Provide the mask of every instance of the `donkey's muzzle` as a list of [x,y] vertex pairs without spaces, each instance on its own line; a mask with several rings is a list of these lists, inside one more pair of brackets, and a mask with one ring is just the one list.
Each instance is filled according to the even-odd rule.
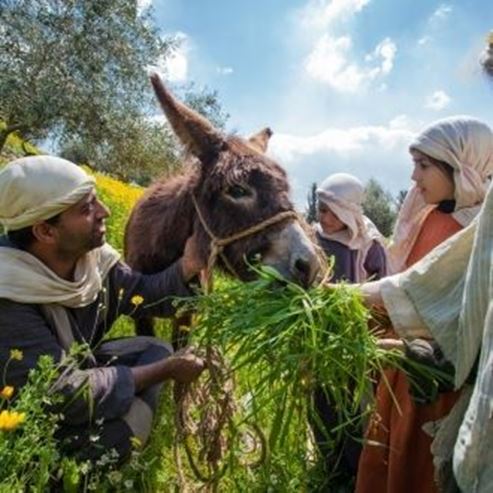
[[299,223],[297,221],[290,222],[281,230],[276,232],[274,237],[270,238],[271,242],[271,246],[269,250],[263,257],[263,262],[273,267],[277,270],[287,279],[306,287],[310,286],[316,278],[320,268],[319,260],[314,247],[312,243]]

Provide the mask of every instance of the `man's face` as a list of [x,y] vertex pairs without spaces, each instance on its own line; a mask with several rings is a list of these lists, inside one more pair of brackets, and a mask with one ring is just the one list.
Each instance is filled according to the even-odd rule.
[[106,231],[105,224],[105,220],[109,215],[109,210],[98,199],[95,192],[93,190],[77,203],[65,211],[61,214],[58,222],[53,226],[56,231],[57,241],[56,243],[59,253],[65,256],[80,256],[104,244]]

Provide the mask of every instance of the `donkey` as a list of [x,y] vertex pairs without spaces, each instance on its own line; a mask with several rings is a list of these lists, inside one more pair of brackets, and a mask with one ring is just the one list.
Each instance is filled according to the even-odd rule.
[[[230,243],[224,246],[216,264],[242,280],[252,279],[247,264],[255,259],[273,267],[288,279],[307,285],[313,281],[320,267],[315,248],[296,218],[290,197],[286,172],[275,162],[264,155],[272,132],[267,128],[246,140],[236,136],[225,136],[206,119],[174,98],[164,85],[157,74],[152,74],[151,81],[156,95],[172,128],[185,148],[196,162],[185,167],[181,175],[157,181],[144,194],[133,209],[125,230],[125,258],[132,268],[146,274],[159,272],[181,257],[187,239],[196,232],[200,254],[208,258],[215,239],[231,238]],[[137,332],[142,335],[152,335],[152,320],[140,319],[137,323]],[[240,239],[232,238],[239,232]]]

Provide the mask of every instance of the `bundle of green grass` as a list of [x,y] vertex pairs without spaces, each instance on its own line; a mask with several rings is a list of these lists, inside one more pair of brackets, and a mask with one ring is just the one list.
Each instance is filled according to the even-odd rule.
[[[334,289],[319,285],[306,290],[295,284],[286,282],[274,271],[268,268],[260,268],[257,281],[246,283],[235,281],[219,282],[212,293],[201,295],[186,306],[198,312],[191,339],[200,347],[214,347],[227,357],[230,372],[235,378],[236,410],[234,418],[229,421],[229,433],[236,436],[237,442],[231,441],[228,452],[230,467],[237,467],[234,477],[250,475],[256,485],[262,484],[259,478],[264,477],[264,486],[282,488],[286,491],[305,487],[316,452],[313,446],[310,424],[319,419],[313,409],[313,394],[316,388],[324,390],[338,417],[338,424],[331,432],[332,439],[339,441],[349,427],[371,411],[371,384],[381,375],[384,368],[399,365],[401,355],[378,348],[376,336],[368,329],[369,312],[363,304],[359,291],[349,285],[341,285]],[[246,447],[241,434],[232,430],[253,424],[262,433],[263,461],[255,463],[256,471],[250,470],[240,458]],[[245,488],[245,477],[240,484]]]

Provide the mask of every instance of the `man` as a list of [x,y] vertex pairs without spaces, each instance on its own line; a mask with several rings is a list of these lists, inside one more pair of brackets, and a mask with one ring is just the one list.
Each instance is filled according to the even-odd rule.
[[[93,178],[71,162],[51,156],[38,156],[14,160],[0,172],[0,220],[7,234],[0,239],[0,369],[5,375],[5,384],[16,387],[16,391],[26,383],[29,370],[35,367],[40,355],[50,355],[59,362],[75,343],[87,344],[91,350],[75,370],[63,372],[58,385],[64,397],[63,412],[64,417],[59,435],[69,449],[83,458],[94,459],[113,447],[123,459],[131,451],[131,438],[136,437],[143,443],[147,440],[162,383],[168,379],[186,383],[198,378],[205,364],[189,350],[173,356],[169,345],[150,337],[134,337],[101,342],[119,314],[136,315],[144,313],[154,316],[166,317],[173,314],[173,297],[190,295],[186,282],[196,275],[203,266],[197,255],[194,236],[187,243],[183,257],[159,274],[143,275],[133,271],[118,259],[120,255],[105,242],[105,221],[110,212],[97,198]],[[23,351],[23,360],[12,362],[4,369],[12,348]]]

